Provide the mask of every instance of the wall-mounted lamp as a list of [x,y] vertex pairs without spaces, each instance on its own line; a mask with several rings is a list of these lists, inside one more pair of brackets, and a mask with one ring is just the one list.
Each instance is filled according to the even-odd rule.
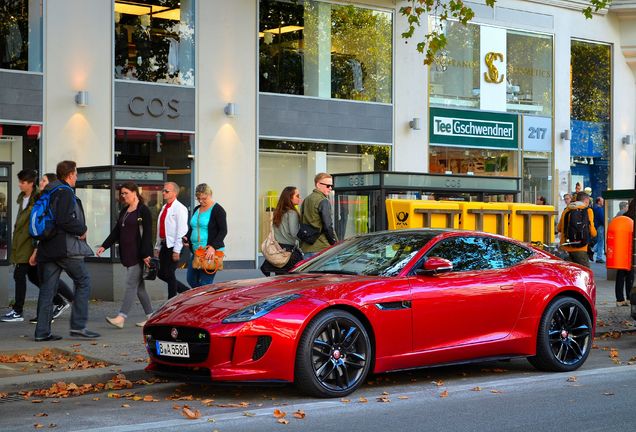
[[86,91],[78,91],[75,96],[75,102],[78,106],[83,107],[87,106],[88,104],[88,92]]
[[421,119],[419,118],[413,118],[409,123],[410,128],[414,130],[420,130],[421,128]]
[[228,102],[224,108],[224,112],[226,116],[231,117],[236,117],[238,114],[237,105],[234,103],[230,102],[229,104]]
[[628,134],[622,138],[622,144],[629,145],[633,144],[633,136]]
[[571,133],[570,129],[565,129],[560,135],[561,139],[564,140],[570,141],[571,139]]

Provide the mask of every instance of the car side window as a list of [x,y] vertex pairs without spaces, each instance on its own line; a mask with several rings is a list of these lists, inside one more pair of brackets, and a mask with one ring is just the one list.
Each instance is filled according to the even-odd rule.
[[453,263],[453,271],[470,271],[503,268],[504,264],[498,245],[492,239],[485,237],[454,237],[442,241],[433,247],[427,254],[427,256],[437,256],[448,260]]
[[513,266],[526,259],[533,255],[532,251],[521,246],[506,241],[500,240],[495,240],[498,242],[502,257],[503,261],[505,267],[509,267]]

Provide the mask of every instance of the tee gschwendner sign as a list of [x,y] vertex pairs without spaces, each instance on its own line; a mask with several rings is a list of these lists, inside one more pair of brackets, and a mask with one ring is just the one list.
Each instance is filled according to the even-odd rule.
[[455,146],[484,147],[514,149],[518,149],[518,129],[519,119],[517,114],[498,113],[437,108],[430,108],[430,144],[441,144]]

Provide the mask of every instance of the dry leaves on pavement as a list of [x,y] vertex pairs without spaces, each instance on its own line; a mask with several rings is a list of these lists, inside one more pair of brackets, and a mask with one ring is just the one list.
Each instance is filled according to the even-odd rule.
[[38,371],[51,370],[51,371],[74,370],[81,370],[95,368],[102,368],[108,366],[108,362],[87,360],[82,354],[71,354],[47,348],[35,354],[20,354],[0,355],[0,363],[29,363],[38,365]]
[[201,414],[199,410],[197,409],[192,409],[186,405],[182,408],[182,412],[181,412],[183,416],[189,419],[196,419],[200,418]]
[[293,417],[299,419],[304,419],[306,415],[304,411],[300,409],[293,413]]

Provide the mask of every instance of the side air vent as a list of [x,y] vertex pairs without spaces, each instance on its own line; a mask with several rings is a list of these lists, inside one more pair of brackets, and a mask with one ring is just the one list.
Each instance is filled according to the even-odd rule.
[[259,336],[253,352],[252,360],[256,361],[263,357],[267,351],[271,344],[272,338],[269,336]]
[[375,305],[378,309],[383,310],[391,310],[410,309],[411,307],[411,301],[407,300],[403,300],[405,301],[386,302],[380,303],[376,303]]

